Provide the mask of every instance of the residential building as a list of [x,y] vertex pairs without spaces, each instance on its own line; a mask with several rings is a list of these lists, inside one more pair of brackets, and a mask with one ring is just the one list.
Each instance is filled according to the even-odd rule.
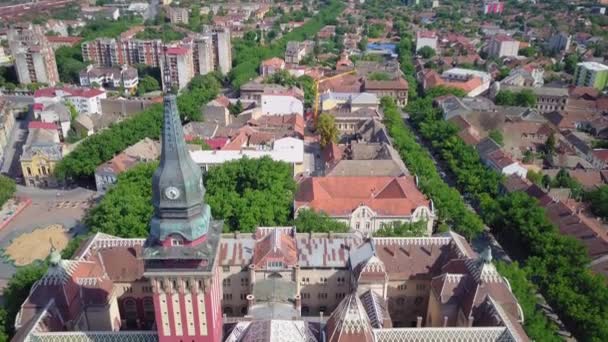
[[417,31],[416,34],[416,51],[418,51],[422,48],[425,47],[429,47],[436,51],[437,51],[437,47],[438,39],[437,34],[433,31]]
[[522,178],[525,178],[527,174],[527,169],[518,162],[513,160],[509,155],[507,155],[495,141],[488,137],[480,141],[476,146],[476,148],[482,161],[490,168],[507,176],[515,174]]
[[82,41],[82,37],[66,36],[45,36],[47,41],[51,47],[54,51],[61,47],[73,47]]
[[10,63],[11,59],[11,57],[9,53],[5,52],[5,48],[1,46],[0,47],[0,65],[2,65]]
[[287,43],[285,54],[285,62],[288,64],[299,64],[304,57],[312,52],[314,44],[314,42],[310,41],[299,42],[297,41],[291,41]]
[[60,140],[64,140],[67,136],[71,126],[72,117],[69,109],[64,104],[57,102],[51,102],[46,104],[38,103],[33,106],[34,115],[35,119],[39,120],[46,123],[54,123],[59,131]]
[[413,176],[390,177],[386,176],[349,177],[329,176],[331,177],[307,177],[300,182],[295,198],[294,207],[296,218],[299,211],[306,209],[322,212],[339,221],[346,223],[352,231],[371,234],[382,228],[390,225],[394,222],[405,223],[411,223],[422,221],[426,223],[427,235],[431,235],[435,214],[432,203],[418,189]]
[[[180,125],[175,96],[167,96],[165,100],[162,159],[152,182],[153,211],[148,238],[120,238],[101,233],[95,234],[86,241],[71,260],[64,260],[58,251],[51,251],[48,270],[33,286],[15,319],[16,341],[81,339],[108,340],[118,339],[169,342],[187,339],[202,342],[230,341],[359,342],[377,341],[436,340],[529,341],[522,327],[524,317],[507,281],[496,271],[489,248],[478,256],[463,237],[452,232],[430,237],[395,238],[374,238],[355,233],[297,233],[294,227],[258,227],[255,232],[222,234],[223,223],[212,219],[210,206],[205,203],[205,190],[201,172],[189,157]],[[402,209],[415,198],[393,202],[406,189],[408,196],[414,193],[412,179],[394,178],[377,184],[365,183],[366,187],[377,185],[378,193],[369,205],[390,202]],[[368,208],[358,208],[360,222],[368,222]],[[429,214],[428,203],[420,194],[425,204],[419,212]],[[323,313],[328,318],[321,327],[316,322]],[[348,184],[334,190],[358,189]]]
[[328,145],[322,152],[322,157],[325,164],[324,175],[328,177],[337,177],[382,176],[397,177],[410,174],[409,173],[399,154],[390,144],[383,142],[378,143],[374,142],[366,142],[354,140],[347,144],[342,145],[338,145],[334,143]]
[[271,84],[261,83],[254,80],[246,83],[241,86],[240,91],[240,96],[241,100],[248,101],[255,101],[258,105],[262,105],[261,104],[262,95],[279,95],[281,94],[294,96],[302,101],[304,100],[304,92],[300,89],[296,87],[287,87],[276,84]]
[[168,6],[170,7],[166,7],[166,13],[169,19],[169,21],[173,24],[182,24],[187,25],[189,21],[189,12],[187,8],[178,7],[174,7]]
[[79,113],[94,114],[101,114],[101,101],[107,98],[106,91],[102,89],[88,88],[80,88],[64,87],[62,88],[44,88],[34,91],[34,102],[44,104],[48,103],[66,101],[72,104]]
[[20,84],[24,84],[39,83],[43,84],[54,85],[59,82],[59,77],[54,52],[43,33],[42,28],[37,25],[33,25],[29,24],[24,26],[12,26],[7,33],[11,54],[14,60],[17,76]]
[[482,3],[482,9],[484,14],[500,14],[503,12],[504,8],[504,2],[493,0],[484,0]]
[[113,89],[118,89],[123,88],[125,92],[134,94],[137,88],[139,79],[137,69],[124,64],[122,67],[106,68],[89,65],[87,68],[81,71],[79,76],[81,86],[85,87],[89,87],[96,85]]
[[156,102],[151,100],[138,98],[136,99],[114,98],[107,98],[100,101],[101,110],[102,116],[111,116],[119,118],[125,118],[138,113],[153,105]]
[[300,99],[295,96],[291,94],[262,94],[261,97],[261,109],[262,115],[281,115],[294,114],[303,115],[304,111],[303,103]]
[[510,91],[518,93],[524,90],[530,91],[535,95],[537,100],[535,108],[542,113],[547,113],[565,110],[568,104],[569,99],[568,88],[536,87],[527,87],[505,86],[500,85],[500,90]]
[[543,68],[527,65],[527,66],[515,68],[510,71],[508,76],[499,82],[501,86],[502,85],[508,86],[527,87],[540,87],[544,85],[544,70]]
[[377,119],[382,120],[382,115],[379,109],[369,108],[365,107],[356,109],[352,109],[349,105],[344,105],[340,106],[337,106],[327,111],[323,112],[332,115],[335,119],[335,124],[342,138],[347,139],[351,139],[358,131],[363,123],[369,120]]
[[11,103],[4,98],[5,97],[0,96],[0,160],[3,160],[4,154],[5,149],[10,141],[12,133],[15,123],[15,117]]
[[54,176],[54,170],[56,165],[63,157],[59,136],[59,128],[53,123],[48,123],[36,121],[31,121],[28,126],[28,136],[23,147],[23,151],[20,157],[20,161],[21,169],[24,180],[26,186],[45,187],[55,187],[59,185],[57,180]]
[[195,74],[206,74],[213,71],[218,71],[225,76],[231,70],[232,66],[231,37],[229,29],[220,27],[206,27],[202,34],[195,36],[193,43],[193,56],[194,70]]
[[433,70],[424,71],[421,75],[423,87],[425,89],[429,89],[433,87],[443,85],[456,88],[461,89],[470,97],[475,97],[487,91],[490,87],[491,77],[488,73],[476,70],[457,68],[453,68],[445,71],[440,75]]
[[399,77],[399,78],[392,80],[383,81],[365,80],[363,84],[363,91],[374,94],[379,98],[386,96],[394,98],[396,102],[399,106],[403,106],[407,105],[408,93],[409,86],[407,81],[403,77]]
[[215,99],[207,103],[203,108],[204,118],[205,122],[216,123],[221,126],[227,126],[231,124],[233,117],[230,113],[229,109],[230,101],[226,96],[220,95]]
[[561,53],[569,51],[571,44],[572,36],[566,32],[558,32],[551,37],[548,43],[548,48],[551,52],[556,53]]
[[276,57],[265,60],[261,62],[260,71],[261,76],[266,77],[270,76],[277,72],[285,69],[285,62],[283,59]]
[[330,110],[338,106],[348,105],[350,107],[351,111],[363,108],[367,108],[378,109],[379,103],[379,99],[377,95],[372,93],[343,93],[327,91],[320,95],[320,106],[321,110]]
[[597,62],[583,62],[577,64],[577,66],[574,77],[574,84],[578,86],[592,87],[598,90],[603,90],[608,84],[608,66]]
[[160,63],[159,61],[163,51],[163,44],[161,40],[144,40],[134,39],[129,35],[122,34],[119,39],[109,38],[98,38],[88,42],[84,42],[81,46],[83,58],[84,61],[102,67],[119,67],[126,64],[127,65],[144,64],[153,67],[159,67]]
[[224,149],[220,150],[199,150],[190,152],[191,157],[197,165],[199,165],[204,172],[208,171],[211,167],[235,160],[239,160],[245,157],[252,159],[257,159],[267,157],[277,161],[281,161],[292,165],[294,175],[300,174],[304,172],[304,144],[302,140],[290,137],[275,140],[272,145],[265,149],[261,148],[257,149],[228,150]]
[[519,47],[519,41],[514,39],[509,36],[501,34],[490,37],[488,45],[488,56],[497,58],[508,57],[515,57],[518,55]]
[[188,84],[194,76],[194,69],[192,55],[192,49],[188,46],[180,46],[176,47],[165,47],[161,61],[161,72],[163,83],[163,89],[168,90],[173,88],[179,90],[186,88]]
[[97,167],[95,174],[95,180],[97,192],[104,194],[111,186],[115,184],[120,174],[130,169],[140,163],[154,161],[158,159],[161,153],[161,147],[159,143],[148,138],[146,138],[129,147],[119,154],[110,160]]

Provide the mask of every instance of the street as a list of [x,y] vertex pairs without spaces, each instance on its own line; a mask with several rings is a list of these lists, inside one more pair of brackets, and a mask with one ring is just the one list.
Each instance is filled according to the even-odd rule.
[[[492,254],[493,260],[503,261],[510,264],[512,260],[491,232],[490,227],[484,224],[484,232],[472,240],[471,244],[475,252],[480,253],[490,246]],[[419,145],[425,148],[444,182],[450,186],[456,188],[456,181],[450,171],[446,173],[447,168],[443,163],[439,156],[433,153],[432,146],[427,142],[422,140],[413,128],[409,120],[409,115],[403,113],[402,117],[404,123],[414,134],[416,140]],[[560,328],[560,335],[567,340],[573,340],[572,335],[565,327],[553,309],[549,305],[541,294],[537,292],[538,301],[541,305],[542,310],[547,317]],[[459,192],[460,196],[470,212],[476,212],[471,203]]]

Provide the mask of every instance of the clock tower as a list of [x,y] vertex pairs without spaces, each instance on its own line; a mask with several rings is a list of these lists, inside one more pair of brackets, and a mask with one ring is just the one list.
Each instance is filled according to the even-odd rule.
[[159,167],[154,173],[152,183],[152,198],[154,213],[150,223],[150,233],[143,250],[144,268],[144,276],[148,278],[152,286],[155,310],[155,321],[159,342],[215,342],[221,340],[223,328],[221,306],[222,291],[218,263],[218,248],[223,222],[212,220],[210,208],[204,201],[205,190],[200,167],[191,159],[184,137],[176,102],[176,95],[167,94],[164,98],[164,108],[162,134],[162,148]]

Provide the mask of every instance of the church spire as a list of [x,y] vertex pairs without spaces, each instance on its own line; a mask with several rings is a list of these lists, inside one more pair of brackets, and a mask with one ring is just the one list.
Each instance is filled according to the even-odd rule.
[[152,200],[155,211],[151,223],[150,236],[152,240],[164,244],[170,237],[183,239],[184,245],[201,240],[206,234],[211,216],[209,206],[204,203],[205,187],[204,189],[201,169],[191,158],[185,141],[178,110],[175,95],[166,93],[164,97],[164,109],[162,135],[162,148],[159,166],[154,174],[152,182],[153,193]]

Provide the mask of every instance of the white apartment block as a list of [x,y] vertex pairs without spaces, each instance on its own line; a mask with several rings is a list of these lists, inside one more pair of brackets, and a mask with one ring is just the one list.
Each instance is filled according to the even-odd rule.
[[437,36],[435,32],[431,31],[418,31],[416,34],[416,51],[418,51],[422,48],[427,46],[433,49],[433,50],[437,50],[438,37]]
[[488,55],[492,57],[500,58],[505,57],[514,57],[518,55],[519,47],[519,41],[515,40],[509,36],[503,35],[494,35],[490,40],[488,46]]

